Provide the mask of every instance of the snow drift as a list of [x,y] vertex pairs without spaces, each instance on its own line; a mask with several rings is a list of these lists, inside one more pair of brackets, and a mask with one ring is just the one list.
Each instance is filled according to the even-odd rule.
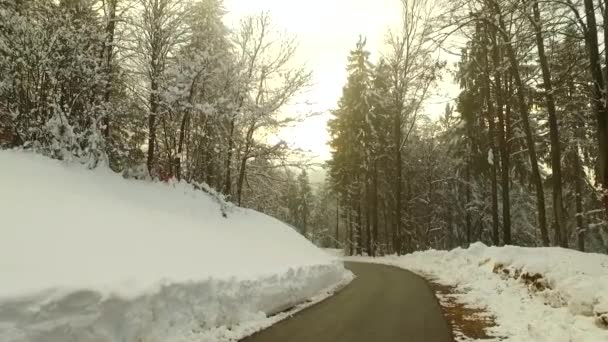
[[501,341],[544,341],[548,342],[575,341],[595,342],[608,341],[608,255],[586,253],[560,248],[527,248],[511,246],[501,247],[488,247],[481,243],[475,243],[467,249],[458,248],[451,251],[438,251],[432,250],[414,253],[400,257],[394,256],[373,259],[367,258],[348,258],[355,260],[389,264],[412,270],[443,284],[456,286],[458,300],[476,308],[482,308],[495,318],[497,325],[489,333]]
[[219,203],[214,198],[183,183],[164,184],[127,180],[105,169],[91,170],[19,151],[0,151],[0,342],[87,342],[134,341],[143,342],[194,341],[218,341],[236,339],[262,325],[268,315],[310,299],[350,279],[351,275],[338,260],[319,249],[281,222],[258,212],[237,208],[227,208],[227,218],[222,217]]

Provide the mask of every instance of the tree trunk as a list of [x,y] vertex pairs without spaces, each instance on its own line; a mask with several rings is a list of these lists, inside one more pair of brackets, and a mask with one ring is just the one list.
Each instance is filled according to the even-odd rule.
[[[576,116],[574,123],[574,135],[576,142],[571,152],[574,171],[575,201],[576,214],[577,232],[577,245],[579,250],[583,252],[585,251],[585,236],[586,228],[584,220],[584,214],[582,194],[584,183],[584,171],[579,153],[580,149],[579,143],[583,138],[583,132],[584,126],[580,114]],[[569,81],[570,94],[573,94],[574,86],[572,80]]]
[[357,215],[355,228],[356,230],[356,254],[358,255],[362,255],[362,244],[363,246],[361,227],[362,229],[362,225],[361,204],[361,200],[359,197],[357,200]]
[[[490,150],[492,154],[491,176],[492,218],[492,240],[494,245],[497,246],[500,244],[499,233],[499,224],[498,201],[498,187],[497,182],[498,166],[496,158],[497,153],[495,152],[497,151],[494,140],[496,136],[495,129],[494,116],[490,114],[489,119]],[[490,110],[491,113],[494,110]]]
[[[413,231],[415,230],[414,225],[413,219],[409,219],[408,225],[402,227],[403,230],[400,235],[400,251],[404,254],[413,250],[413,248],[418,247],[413,245]],[[406,220],[412,217],[410,203],[413,194],[411,178],[406,174],[405,183],[406,187],[405,202],[405,216]]]
[[598,180],[602,186],[603,193],[602,198],[605,208],[608,212],[608,194],[606,193],[608,186],[608,111],[605,102],[605,97],[604,92],[605,82],[603,76],[599,50],[597,27],[595,15],[595,8],[593,0],[584,0],[585,12],[587,20],[587,28],[585,40],[588,52],[590,71],[593,82],[592,91],[593,89],[593,109],[598,125],[597,129],[598,147]]
[[348,236],[348,243],[349,255],[352,256],[354,252],[353,243],[353,231],[351,213],[351,206],[347,206],[347,216]]
[[[509,60],[513,79],[515,83],[517,98],[527,145],[532,175],[532,180],[535,186],[536,190],[538,217],[538,222],[540,229],[542,242],[544,246],[549,246],[549,241],[546,223],[546,213],[544,191],[538,163],[534,138],[530,124],[529,117],[529,111],[525,96],[525,88],[519,72],[519,66],[517,58],[509,36],[507,33],[503,18],[499,14],[499,30],[503,37],[508,59]],[[506,245],[511,242],[504,241]],[[501,13],[497,11],[497,14]]]
[[[113,56],[113,48],[115,28],[116,14],[117,0],[108,0],[107,17],[108,20],[105,31],[106,35],[104,45],[104,66],[106,77],[106,81],[104,91],[104,102],[108,104],[111,94],[113,77],[112,76],[112,68],[111,63]],[[107,113],[103,118],[102,122],[104,126],[103,135],[107,140],[110,136],[110,119]]]
[[374,256],[373,244],[372,240],[371,227],[371,193],[370,184],[371,182],[368,173],[369,173],[366,169],[365,184],[365,196],[366,200],[365,207],[365,222],[366,228],[365,226],[366,236],[366,247],[368,256]]
[[[214,164],[211,160],[215,157],[215,153],[212,152],[211,149],[205,149],[205,153],[204,151],[205,156],[204,179],[206,180],[207,184],[211,184],[215,177],[214,174]],[[219,189],[219,185],[218,183],[218,187]]]
[[498,122],[497,135],[500,152],[501,172],[502,215],[503,223],[503,244],[511,244],[511,227],[510,204],[510,183],[509,179],[510,163],[510,151],[507,140],[505,136],[508,129],[508,125],[503,114],[503,102],[502,80],[500,72],[500,67],[501,61],[499,47],[495,32],[492,33],[492,56],[494,71],[495,94],[496,104],[496,114],[498,118]]
[[392,252],[391,248],[390,235],[388,227],[389,225],[388,221],[389,219],[387,213],[387,206],[385,200],[383,200],[382,209],[383,229],[385,246],[384,247],[384,254],[388,254]]
[[532,25],[534,26],[538,53],[541,66],[543,80],[545,91],[545,97],[548,113],[548,119],[550,132],[551,150],[552,181],[553,191],[553,206],[555,237],[554,244],[566,248],[568,245],[568,240],[565,234],[563,214],[564,211],[561,178],[561,151],[559,137],[558,124],[550,70],[545,52],[544,43],[544,39],[542,35],[542,27],[538,0],[533,0],[533,16]]
[[575,202],[576,212],[577,234],[577,242],[578,248],[581,252],[585,252],[585,232],[586,230],[583,216],[584,214],[582,197],[583,185],[583,171],[581,165],[580,158],[578,155],[578,143],[576,149],[576,150],[572,152],[572,156],[573,166],[575,169],[575,177],[574,181],[575,189]]
[[[447,216],[446,223],[447,227],[446,238],[446,249],[451,250],[454,246],[453,237],[454,239],[453,228],[453,220],[452,205],[447,205]],[[447,188],[447,192],[451,191],[449,183],[449,179],[448,181]]]
[[489,126],[489,150],[492,156],[491,175],[492,219],[492,236],[493,244],[497,246],[500,244],[499,233],[498,195],[497,177],[498,171],[498,167],[496,158],[497,152],[495,141],[496,136],[494,118],[494,108],[489,93],[489,84],[488,82],[489,76],[486,72],[485,81],[485,88],[484,93],[487,102],[487,118]]
[[374,161],[373,172],[373,181],[372,204],[372,232],[373,244],[374,256],[376,256],[378,247],[378,227],[379,223],[378,202],[378,182],[377,167],[377,163],[378,162]]
[[466,184],[465,185],[465,227],[466,241],[466,245],[469,246],[471,242],[471,233],[472,229],[471,224],[471,217],[470,213],[468,209],[471,198],[471,193],[470,184],[471,180],[470,171],[470,161],[468,161],[466,166],[465,173]]
[[156,141],[156,117],[158,110],[158,102],[156,93],[157,93],[158,86],[156,80],[152,78],[151,83],[151,92],[149,100],[150,102],[150,111],[148,123],[149,128],[148,141],[147,166],[150,177],[152,174],[154,164],[154,160]]
[[486,118],[488,122],[489,132],[489,150],[492,156],[491,174],[492,204],[492,240],[494,245],[498,246],[500,242],[499,237],[499,227],[498,200],[497,171],[498,167],[496,158],[497,152],[495,140],[496,136],[495,121],[494,123],[495,113],[493,103],[491,98],[490,81],[490,75],[488,61],[488,52],[486,43],[487,33],[487,24],[484,30],[484,40],[481,45],[482,45],[483,63],[484,75],[482,75],[483,93],[487,109],[486,114]]
[[246,147],[245,152],[245,154],[241,160],[239,171],[239,175],[237,185],[237,202],[239,206],[241,206],[242,200],[242,190],[244,182],[247,161],[248,159],[247,155],[248,151],[248,147]]
[[307,234],[308,220],[308,212],[307,205],[305,202],[304,207],[304,208],[302,211],[302,235],[306,238],[308,238]]
[[223,190],[224,195],[229,196],[231,195],[231,185],[232,181],[231,176],[232,160],[234,145],[234,139],[235,119],[233,116],[230,121],[230,125],[228,139],[228,147],[226,159],[225,164],[225,168],[226,168],[225,172],[224,191]]
[[336,221],[335,234],[336,248],[339,248],[338,241],[339,243],[339,214],[340,210],[339,199],[337,196],[336,201]]
[[[426,231],[424,235],[424,243],[421,248],[428,249],[431,245],[431,238],[430,234],[433,228],[433,215],[435,206],[433,194],[433,185],[434,177],[433,172],[433,168],[430,164],[428,167],[427,188],[427,201],[428,199],[427,208]],[[435,246],[433,247],[436,249],[439,247]]]
[[394,248],[399,256],[401,253],[401,242],[402,210],[402,164],[401,147],[402,134],[401,127],[401,112],[399,111],[396,116],[395,123],[395,152],[395,168],[396,176],[394,181],[395,203],[395,215]]
[[182,174],[181,170],[182,158],[183,149],[185,138],[185,132],[188,122],[189,118],[189,114],[187,111],[183,116],[181,121],[179,137],[178,144],[178,149],[175,163],[176,173],[177,180],[181,180]]
[[382,210],[383,230],[384,232],[385,254],[392,254],[393,250],[392,249],[392,241],[391,234],[389,230],[389,223],[390,217],[388,212],[389,212],[390,205],[388,205],[387,200],[384,196],[382,199]]

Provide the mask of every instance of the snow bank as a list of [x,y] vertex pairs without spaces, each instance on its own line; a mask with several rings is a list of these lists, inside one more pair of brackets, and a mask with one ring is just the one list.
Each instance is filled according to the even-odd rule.
[[339,257],[344,257],[345,254],[343,249],[329,248],[324,248],[323,250],[332,256]]
[[352,275],[344,269],[342,262],[322,251],[280,221],[251,210],[228,208],[227,218],[222,217],[219,204],[212,197],[185,184],[156,184],[124,179],[108,170],[93,171],[23,152],[0,151],[0,342],[80,342],[139,341],[143,342],[200,341],[226,341],[239,338],[268,322],[267,316],[319,295],[349,280]]
[[[608,255],[589,253],[583,253],[573,250],[558,248],[525,248],[509,246],[502,248],[488,248],[482,245],[476,245],[471,248],[475,249],[493,265],[495,271],[503,272],[504,276],[520,279],[533,287],[533,291],[542,295],[553,306],[557,307],[566,306],[573,314],[589,316],[605,317],[605,323],[608,327]],[[531,279],[536,279],[531,283]]]
[[497,340],[520,341],[545,341],[549,342],[574,341],[596,342],[608,341],[608,329],[605,325],[608,312],[608,256],[559,248],[488,247],[479,242],[466,249],[457,248],[451,251],[423,251],[399,257],[393,256],[374,259],[364,258],[348,258],[355,260],[389,264],[409,269],[434,279],[443,284],[456,286],[459,292],[457,299],[474,307],[482,308],[495,317],[497,325],[490,332]]

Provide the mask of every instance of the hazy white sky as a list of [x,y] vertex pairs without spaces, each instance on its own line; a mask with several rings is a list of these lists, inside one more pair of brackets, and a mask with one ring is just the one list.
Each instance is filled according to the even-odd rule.
[[328,110],[335,108],[346,79],[346,61],[349,51],[354,47],[359,35],[367,37],[367,48],[372,54],[372,60],[378,57],[378,53],[382,48],[385,36],[389,27],[394,27],[399,24],[401,13],[401,2],[397,0],[308,0],[304,1],[292,0],[223,0],[228,11],[227,20],[231,23],[237,23],[240,17],[268,10],[277,26],[298,37],[299,44],[298,59],[313,72],[313,87],[296,101],[301,102],[311,102],[310,111],[323,113],[281,133],[282,138],[297,147],[309,150],[325,161],[331,156],[327,144],[329,137],[326,126],[329,117]]

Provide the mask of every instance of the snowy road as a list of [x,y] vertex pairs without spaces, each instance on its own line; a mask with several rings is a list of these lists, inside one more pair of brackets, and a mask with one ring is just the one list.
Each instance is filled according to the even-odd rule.
[[450,328],[443,316],[437,300],[425,280],[410,272],[394,267],[381,265],[358,263],[345,263],[357,276],[352,283],[336,295],[279,323],[268,329],[241,341],[244,342],[361,342],[365,341],[382,342],[445,342],[452,341]]

